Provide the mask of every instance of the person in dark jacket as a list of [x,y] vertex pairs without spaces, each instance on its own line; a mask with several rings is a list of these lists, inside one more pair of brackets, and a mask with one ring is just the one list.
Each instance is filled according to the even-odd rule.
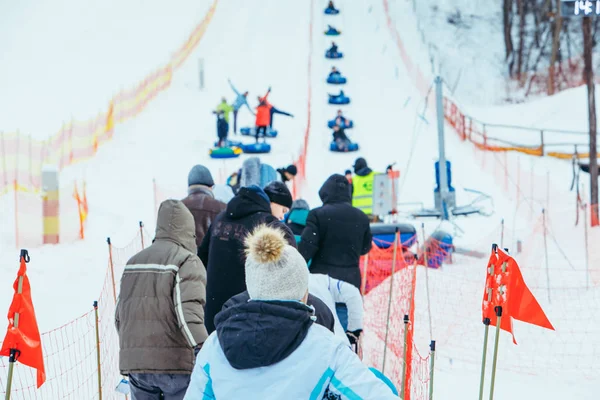
[[312,260],[310,268],[311,273],[319,273],[328,275],[339,280],[347,282],[360,289],[361,277],[359,266],[359,258],[370,251],[372,239],[368,217],[357,208],[352,207],[351,200],[350,184],[344,176],[339,174],[331,175],[318,192],[324,205],[310,211],[299,245],[299,251],[307,261]]
[[[335,319],[332,311],[320,298],[309,293],[306,304],[314,308],[315,309],[316,323],[328,329],[329,331],[334,332],[335,323]],[[226,302],[222,309],[223,312],[229,308],[245,304],[250,300],[250,296],[248,290],[233,297]]]
[[285,182],[292,181],[296,176],[298,171],[296,166],[292,164],[284,168],[280,168],[276,171],[280,174],[281,178],[281,181],[285,183]]
[[279,114],[291,117],[292,118],[294,118],[294,115],[292,114],[277,108],[272,105],[271,104],[270,111],[270,121],[269,128],[272,129],[273,127],[273,118],[274,114]]
[[228,124],[225,119],[223,110],[222,111],[214,112],[217,117],[217,125],[218,147],[224,147],[227,145],[228,129]]
[[210,226],[220,212],[225,210],[227,204],[215,199],[213,192],[214,182],[210,171],[204,165],[196,165],[190,171],[188,175],[188,196],[182,200],[183,204],[188,208],[194,217],[196,228],[196,239],[197,247],[199,247]]
[[129,376],[132,400],[183,399],[188,385],[195,361],[195,353],[208,337],[204,324],[204,314],[206,271],[196,254],[195,228],[194,219],[189,210],[178,200],[166,200],[160,206],[157,219],[156,235],[152,245],[133,256],[126,264],[120,283],[120,292],[115,313],[115,323],[119,339],[119,367],[121,374]]
[[290,245],[296,246],[295,238],[289,229],[273,215],[272,207],[291,207],[292,203],[291,193],[272,193],[270,198],[260,187],[253,185],[240,188],[237,194],[227,205],[226,211],[218,215],[205,236],[198,251],[201,260],[207,268],[207,297],[205,311],[205,323],[209,334],[215,330],[214,317],[230,298],[247,290],[246,285],[244,267],[246,259],[244,252],[244,241],[247,235],[255,229],[258,225],[265,224],[283,229]]

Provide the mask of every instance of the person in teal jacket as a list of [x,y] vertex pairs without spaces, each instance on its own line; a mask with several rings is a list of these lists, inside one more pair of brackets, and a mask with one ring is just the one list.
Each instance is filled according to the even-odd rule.
[[248,91],[241,93],[236,89],[230,80],[227,80],[230,86],[236,95],[236,99],[234,101],[232,105],[233,109],[233,118],[234,116],[233,125],[234,123],[233,129],[235,134],[237,134],[237,115],[239,110],[245,105],[254,116],[255,113],[250,107],[247,101]]

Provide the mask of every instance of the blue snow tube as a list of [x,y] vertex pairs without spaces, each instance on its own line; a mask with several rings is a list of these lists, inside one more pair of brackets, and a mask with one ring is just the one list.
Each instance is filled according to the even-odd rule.
[[350,103],[350,98],[347,96],[333,95],[329,95],[328,103],[330,104],[341,105],[345,105]]
[[339,59],[343,58],[343,53],[341,52],[332,52],[331,50],[327,50],[325,53],[325,57],[329,59]]
[[271,145],[267,143],[255,143],[251,144],[244,144],[241,146],[244,153],[251,154],[262,154],[269,153],[271,150]]
[[[228,147],[240,147],[242,146],[242,142],[236,141],[232,141],[228,140],[225,142],[225,146]],[[219,146],[219,142],[217,140],[214,144],[215,148]]]
[[339,14],[340,10],[333,8],[326,8],[324,11],[325,14],[330,15],[335,15]]
[[397,389],[391,380],[381,372],[373,367],[369,367],[369,369],[375,376],[386,384],[391,390],[394,395],[398,396],[399,394]]
[[[246,136],[255,136],[255,127],[245,127],[240,129],[240,131],[241,135]],[[278,131],[270,128],[267,128],[266,135],[266,137],[270,138],[274,138],[278,136]]]
[[339,36],[341,33],[342,32],[336,29],[327,29],[329,30],[325,31],[325,35],[330,36]]
[[330,151],[335,152],[354,152],[359,150],[359,145],[356,143],[349,143],[346,149],[340,149],[335,142],[331,142],[330,147]]
[[413,225],[406,223],[372,223],[370,226],[374,244],[379,248],[384,249],[391,248],[395,237],[396,227],[399,231],[401,245],[406,249],[410,248],[416,241],[416,230]]
[[209,151],[209,156],[214,159],[222,159],[235,158],[239,157],[242,153],[242,149],[238,147],[223,147],[221,148],[214,148]]
[[[353,127],[353,122],[354,121],[350,120],[349,121],[347,124],[343,122],[341,128],[346,129],[354,128]],[[328,121],[328,128],[333,128],[336,124],[336,119],[335,119]]]
[[329,75],[326,81],[330,84],[346,84],[348,79],[340,74],[332,74],[334,75]]

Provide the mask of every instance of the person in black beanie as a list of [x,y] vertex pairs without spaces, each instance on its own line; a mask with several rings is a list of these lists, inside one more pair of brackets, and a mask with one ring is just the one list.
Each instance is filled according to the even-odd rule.
[[273,215],[273,210],[279,211],[281,207],[291,207],[292,201],[291,195],[282,182],[274,182],[265,188],[269,193],[257,186],[253,185],[241,188],[234,198],[229,201],[224,212],[220,213],[213,222],[205,236],[198,250],[198,255],[206,267],[207,273],[205,316],[205,325],[209,334],[215,329],[214,320],[216,314],[220,312],[224,304],[232,297],[246,291],[245,274],[245,269],[246,256],[244,252],[244,242],[248,234],[252,232],[257,226],[264,224],[283,230],[287,243],[296,248],[296,240],[290,229],[283,223],[279,221],[280,217]]
[[293,199],[291,194],[285,183],[278,181],[273,181],[264,188],[264,191],[268,197],[271,203],[270,207],[272,215],[276,217],[279,221],[283,221],[290,208],[292,207]]
[[281,181],[285,183],[286,182],[294,180],[296,176],[298,171],[296,166],[292,164],[284,168],[281,168],[277,169],[278,174],[279,173],[281,177]]

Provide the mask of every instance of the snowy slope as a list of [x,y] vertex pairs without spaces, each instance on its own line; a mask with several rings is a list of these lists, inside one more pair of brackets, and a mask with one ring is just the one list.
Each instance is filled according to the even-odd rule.
[[[281,136],[273,142],[273,153],[264,158],[275,166],[288,165],[298,153],[305,128],[306,110],[309,7],[304,4],[285,4],[272,0],[257,14],[256,6],[241,0],[220,3],[208,30],[189,61],[174,78],[172,86],[166,93],[158,97],[140,117],[117,127],[113,142],[103,147],[92,161],[66,169],[60,178],[66,181],[84,176],[88,183],[89,216],[86,241],[70,245],[50,246],[31,251],[32,262],[29,268],[41,329],[46,330],[61,324],[86,311],[101,288],[107,263],[106,237],[110,236],[117,247],[124,246],[136,235],[138,221],[144,221],[150,233],[154,228],[154,202],[152,188],[153,178],[180,196],[185,197],[188,170],[196,163],[205,163],[217,174],[220,167],[230,171],[241,166],[242,159],[219,162],[209,159],[208,150],[216,138],[215,121],[211,111],[224,95],[232,102],[233,94],[227,83],[228,76],[242,90],[250,90],[250,104],[255,105],[256,94],[263,94],[270,84],[274,90],[269,99],[278,107],[298,116],[294,119],[274,117]],[[14,252],[4,250],[0,256],[0,281],[9,282],[13,280],[16,269]],[[206,86],[204,93],[197,90],[197,58],[204,58]],[[0,293],[0,309],[7,309],[12,294],[7,289]],[[253,122],[247,110],[242,113],[242,124]],[[257,28],[268,24],[277,35]],[[198,5],[202,20],[205,5]],[[289,22],[281,15],[295,15]],[[11,218],[12,213],[2,214],[3,219]],[[284,52],[287,57],[272,57]],[[176,42],[171,45],[175,48],[181,44]]]
[[126,89],[136,84],[157,68],[169,62],[171,55],[187,38],[196,23],[201,21],[213,1],[179,1],[167,6],[164,2],[136,0],[124,2],[113,0],[98,2],[81,2],[70,0],[61,0],[45,3],[26,1],[1,3],[0,52],[3,61],[0,66],[0,130],[7,132],[18,130],[39,139],[44,139],[58,131],[62,123],[71,119],[86,120],[96,115],[99,110],[106,108],[111,97],[121,89]]
[[[394,162],[401,171],[400,201],[433,205],[433,163],[437,157],[436,121],[430,111],[420,117],[425,103],[400,58],[388,29],[382,0],[340,1],[341,14],[336,17],[322,15],[326,2],[317,0],[311,17],[310,3],[272,0],[257,3],[244,0],[231,0],[220,3],[205,37],[166,93],[158,98],[140,117],[119,127],[113,142],[103,147],[93,161],[65,170],[64,179],[86,176],[90,209],[87,240],[72,245],[48,247],[33,251],[30,273],[41,330],[52,328],[88,310],[103,281],[107,259],[105,237],[110,235],[116,245],[125,245],[134,235],[141,219],[152,232],[154,207],[152,183],[153,177],[167,193],[184,197],[188,169],[196,163],[204,163],[221,177],[239,167],[243,159],[224,161],[209,160],[207,152],[215,138],[215,120],[210,112],[223,95],[233,100],[226,78],[231,78],[239,90],[250,90],[250,102],[272,85],[271,103],[297,116],[293,119],[275,116],[280,137],[272,141],[274,152],[263,159],[275,166],[287,165],[298,153],[305,129],[308,100],[313,102],[305,195],[312,207],[320,205],[316,192],[326,177],[350,168],[356,156],[364,156],[377,172]],[[528,235],[537,228],[538,210],[547,203],[545,179],[547,170],[558,183],[570,179],[563,163],[523,159],[523,170],[535,170],[525,200],[498,182],[494,167],[503,156],[492,156],[485,160],[446,128],[447,157],[453,162],[453,180],[459,205],[470,201],[462,187],[480,190],[494,197],[495,216],[454,220],[456,226],[442,226],[456,234],[455,244],[486,252],[491,242],[499,240],[499,219],[510,221],[506,242],[512,247],[518,237],[533,250],[522,256],[525,277],[559,331],[555,333],[518,325],[519,347],[513,347],[503,335],[497,394],[499,399],[544,398],[594,399],[598,380],[589,374],[597,364],[598,348],[592,345],[585,354],[582,344],[596,334],[598,327],[586,304],[596,304],[599,295],[595,289],[580,295],[582,259],[572,260],[576,269],[572,272],[561,256],[559,246],[551,245],[552,287],[570,286],[550,304],[543,298],[546,278],[536,250],[541,244],[538,236],[530,240]],[[482,337],[480,306],[485,261],[456,257],[455,264],[431,273],[433,333],[439,344],[435,386],[436,399],[474,398],[478,381],[477,365]],[[347,132],[361,145],[361,151],[353,154],[333,154],[328,151],[331,134],[325,122],[332,118],[337,108],[326,104],[327,92],[337,92],[324,83],[331,65],[336,65],[350,81],[344,89],[353,102],[344,108],[357,127]],[[557,237],[563,245],[578,251],[581,243],[569,243],[569,239],[580,234],[580,228],[570,228],[572,215],[562,211],[573,207],[574,201],[559,184],[549,186]],[[416,342],[424,355],[428,339],[422,281],[417,280]],[[335,40],[347,57],[334,63],[322,56],[331,41],[322,34],[329,22],[344,32]],[[0,282],[12,282],[16,268],[14,253],[1,252]],[[206,83],[204,92],[197,89],[197,59],[204,58]],[[312,20],[313,34],[312,70],[309,78],[306,73],[310,42],[308,28]],[[417,49],[416,60],[427,59],[419,42],[409,41],[408,49]],[[11,293],[0,290],[0,310],[7,308]],[[242,125],[253,123],[246,109],[242,114]],[[555,377],[560,367],[565,369],[565,379]],[[406,14],[405,29],[411,28],[412,17]],[[426,225],[429,233],[438,225],[437,221]],[[312,84],[312,98],[307,98],[309,80]],[[559,350],[555,357],[548,352],[554,347]]]

